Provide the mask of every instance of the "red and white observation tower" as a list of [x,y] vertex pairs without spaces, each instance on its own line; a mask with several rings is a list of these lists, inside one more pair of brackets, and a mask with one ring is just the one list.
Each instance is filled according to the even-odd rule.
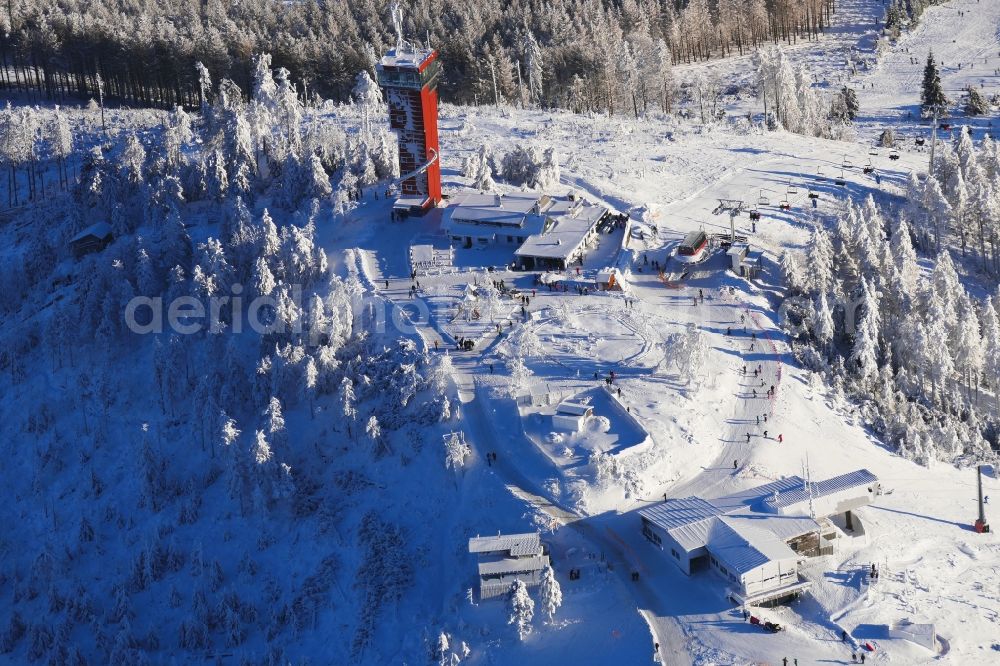
[[390,125],[397,135],[398,140],[400,176],[397,180],[400,195],[394,206],[394,211],[405,214],[424,212],[441,202],[441,174],[437,124],[438,108],[437,84],[442,70],[437,51],[408,43],[402,37],[402,16],[397,4],[392,10],[398,43],[384,55],[376,67],[378,83],[382,89],[388,106]]

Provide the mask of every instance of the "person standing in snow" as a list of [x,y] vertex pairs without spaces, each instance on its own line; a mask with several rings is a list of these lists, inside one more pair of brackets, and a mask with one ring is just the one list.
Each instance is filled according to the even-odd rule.
[[[733,461],[733,466],[734,470],[737,469],[738,465],[737,466],[738,461],[736,460]],[[748,441],[749,439],[749,433],[748,435]]]

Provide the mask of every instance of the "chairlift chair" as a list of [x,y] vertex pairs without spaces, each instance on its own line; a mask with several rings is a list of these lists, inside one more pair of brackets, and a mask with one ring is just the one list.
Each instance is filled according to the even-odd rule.
[[916,137],[915,140],[915,144],[918,146],[923,146],[925,143],[925,138],[923,137]]
[[779,208],[782,210],[790,210],[791,206],[789,202],[789,201],[783,199],[779,203]]
[[892,150],[889,155],[889,159],[894,161],[900,159],[900,155],[898,151],[896,150]]
[[789,181],[787,189],[787,194],[791,195],[795,195],[798,191],[795,185],[790,181]]
[[869,174],[874,173],[875,169],[870,159],[869,159],[867,163],[863,168],[863,173],[865,174]]
[[763,190],[761,190],[760,195],[758,199],[758,206],[764,206],[769,205],[769,199],[763,194]]
[[848,159],[846,155],[843,160],[842,167],[844,169],[848,169],[853,167],[853,164],[850,159]]
[[843,174],[843,170],[842,169],[840,176],[834,180],[835,184],[839,186],[846,186],[846,179],[845,179]]
[[816,180],[824,180],[825,178],[821,168],[817,168],[816,177],[815,175]]
[[879,154],[878,150],[876,146],[872,146],[869,150],[869,155],[873,155],[874,156]]
[[819,199],[820,195],[816,192],[812,191],[809,191],[808,196],[808,198],[813,199]]

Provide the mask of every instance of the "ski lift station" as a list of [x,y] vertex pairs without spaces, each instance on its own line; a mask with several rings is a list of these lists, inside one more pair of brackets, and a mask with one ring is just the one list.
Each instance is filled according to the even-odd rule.
[[538,532],[484,537],[477,537],[469,539],[469,552],[479,556],[478,567],[480,586],[480,598],[484,600],[501,596],[507,594],[515,580],[520,580],[530,587],[540,585],[542,572],[550,563],[549,557],[545,552],[540,540],[540,536]]
[[803,593],[811,585],[798,577],[798,565],[805,557],[833,553],[833,542],[842,535],[858,536],[864,532],[855,522],[853,510],[870,503],[879,490],[879,480],[868,470],[863,469],[819,482],[807,482],[797,475],[714,500],[691,497],[673,499],[639,510],[643,534],[687,575],[710,568],[728,582],[727,595],[741,605],[756,605],[783,600]]
[[597,239],[598,225],[610,215],[610,209],[604,206],[590,203],[571,195],[563,197],[518,192],[509,194],[468,193],[457,197],[446,213],[443,226],[450,239],[467,247],[486,247],[500,245],[516,246],[514,253],[519,267],[525,270],[564,270],[582,257],[589,245]]

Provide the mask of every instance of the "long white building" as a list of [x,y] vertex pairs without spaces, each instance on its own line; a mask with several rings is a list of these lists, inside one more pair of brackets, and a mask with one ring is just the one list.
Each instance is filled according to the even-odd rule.
[[500,245],[516,247],[514,254],[520,267],[527,270],[542,270],[565,269],[581,258],[597,235],[598,225],[610,214],[610,209],[572,196],[558,197],[527,192],[518,192],[507,194],[489,194],[472,192],[455,197],[445,214],[443,226],[451,241],[470,247]]
[[644,535],[686,574],[710,568],[729,582],[728,595],[742,605],[758,604],[795,595],[808,588],[808,582],[798,579],[798,564],[805,556],[830,553],[838,530],[832,520],[840,516],[848,529],[853,529],[853,510],[870,502],[879,489],[878,479],[870,472],[863,469],[823,481],[807,483],[797,475],[714,500],[691,497],[667,500],[639,511]]

